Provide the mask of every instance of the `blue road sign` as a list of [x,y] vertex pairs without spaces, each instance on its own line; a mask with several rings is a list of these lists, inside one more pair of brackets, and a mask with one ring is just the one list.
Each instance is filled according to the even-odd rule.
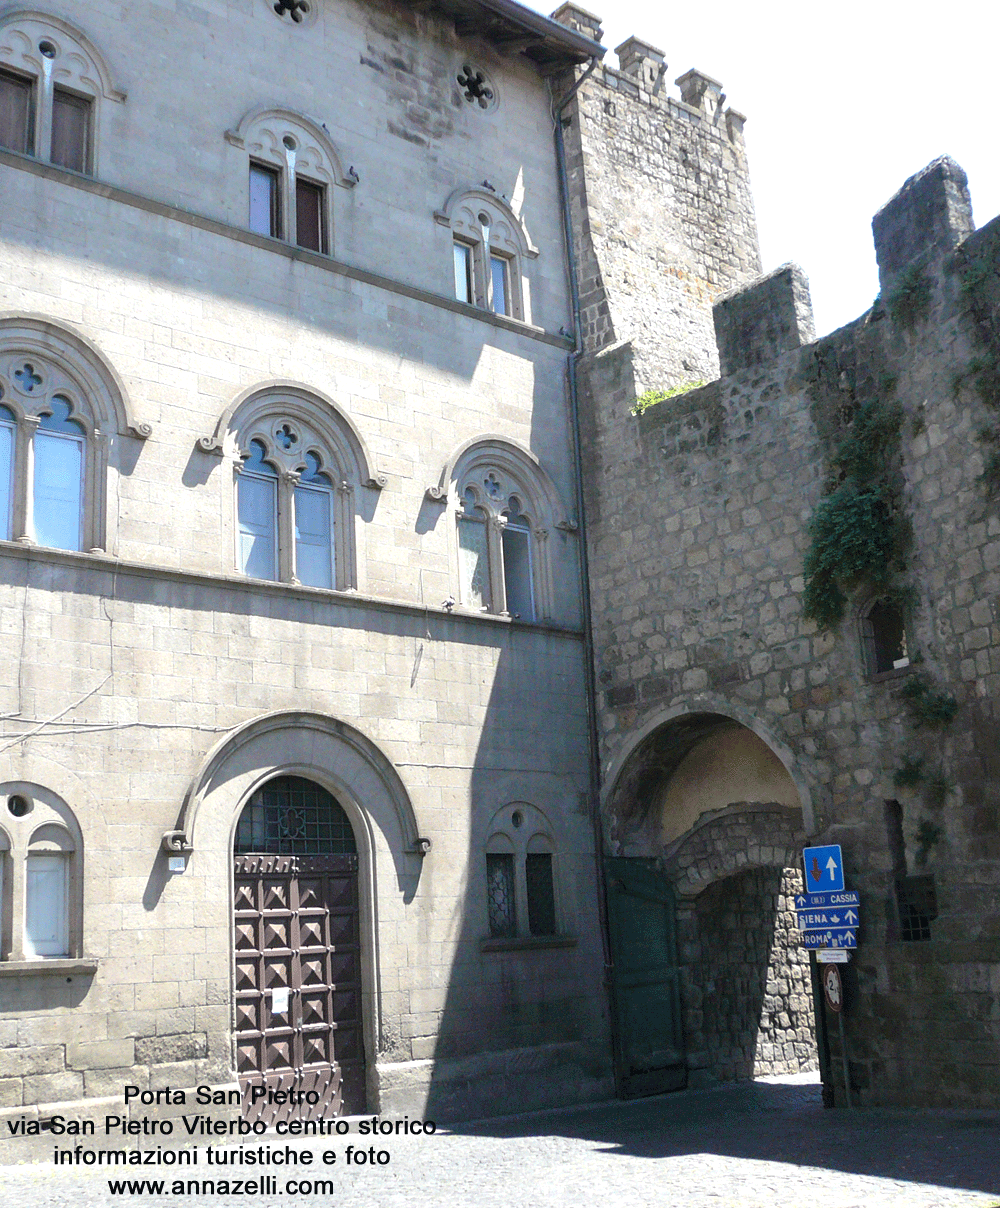
[[838,891],[844,891],[844,874],[841,848],[838,844],[827,846],[807,848],[803,850],[803,860],[805,875],[805,888],[809,893]]
[[845,927],[856,928],[860,921],[860,911],[852,907],[802,911],[797,912],[797,926],[800,931],[811,931]]
[[858,891],[844,891],[839,892],[799,894],[795,896],[795,905],[797,910],[822,909],[834,907],[860,906],[860,896]]
[[801,936],[801,947],[808,949],[821,949],[828,948],[853,949],[857,947],[857,928],[842,928],[830,928],[820,931],[804,931]]

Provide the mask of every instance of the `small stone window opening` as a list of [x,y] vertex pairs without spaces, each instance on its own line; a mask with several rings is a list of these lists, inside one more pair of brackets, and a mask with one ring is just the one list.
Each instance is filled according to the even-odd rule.
[[0,834],[0,939],[3,961],[31,961],[70,957],[80,953],[82,937],[82,884],[78,863],[82,850],[82,839],[76,821],[66,804],[42,787],[12,784],[4,795],[8,806]]
[[487,913],[490,938],[525,939],[558,935],[554,847],[548,820],[539,808],[520,801],[503,807],[495,813],[491,821],[486,849]]
[[901,877],[895,884],[900,926],[900,939],[905,942],[929,941],[931,937],[931,922],[938,916],[935,882],[932,874]]
[[495,938],[507,938],[517,936],[517,920],[514,869],[514,855],[509,853],[491,853],[486,856],[487,876],[488,914],[490,935]]
[[249,170],[249,230],[278,240],[286,238],[300,247],[323,254],[328,252],[327,192],[324,184],[305,178],[294,171],[296,143],[290,137],[284,141],[290,167],[287,171],[251,159]]
[[469,103],[475,105],[484,110],[489,109],[495,98],[495,93],[485,72],[466,63],[456,77],[456,81],[463,92],[464,99]]
[[556,934],[555,905],[552,864],[552,855],[548,852],[529,852],[525,857],[525,875],[529,930],[531,936],[549,936]]
[[874,602],[861,617],[861,629],[868,675],[879,676],[908,667],[910,662],[907,650],[907,641],[903,611],[896,602],[886,599],[879,599]]

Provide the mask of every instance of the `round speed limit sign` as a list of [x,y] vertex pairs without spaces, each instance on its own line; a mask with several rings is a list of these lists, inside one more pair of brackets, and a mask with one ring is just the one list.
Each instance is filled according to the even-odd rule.
[[835,1012],[841,1012],[843,1005],[843,991],[842,982],[838,966],[834,964],[823,965],[822,982],[825,999],[830,1009]]

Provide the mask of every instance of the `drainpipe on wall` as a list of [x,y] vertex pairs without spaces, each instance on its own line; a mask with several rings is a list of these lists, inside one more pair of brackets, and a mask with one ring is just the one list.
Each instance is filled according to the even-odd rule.
[[611,1000],[611,973],[613,965],[608,922],[603,836],[600,807],[601,776],[595,671],[595,663],[581,448],[577,374],[578,364],[584,350],[579,292],[563,131],[563,111],[601,61],[596,55],[571,89],[558,101],[553,98],[552,113],[573,319],[574,351],[566,358],[570,401],[576,505],[579,536],[581,593],[585,652],[585,676],[588,712],[589,748],[590,811],[595,843],[599,917],[605,973],[605,987],[609,996],[613,1038],[615,1034],[613,1004]]

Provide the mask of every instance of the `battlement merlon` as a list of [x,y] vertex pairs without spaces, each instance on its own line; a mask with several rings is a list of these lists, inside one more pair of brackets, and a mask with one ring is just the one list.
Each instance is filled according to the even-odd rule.
[[663,52],[632,35],[614,49],[619,61],[619,69],[625,75],[636,80],[640,86],[652,95],[657,95],[661,90],[667,66]]
[[901,274],[913,264],[929,265],[948,254],[974,231],[972,209],[966,174],[959,164],[947,156],[942,156],[908,179],[901,188],[873,217],[872,226],[882,294],[886,297],[892,293]]
[[728,376],[745,369],[767,364],[783,353],[813,342],[816,337],[808,280],[802,269],[797,264],[787,263],[739,288],[720,295],[712,309],[722,377]]

